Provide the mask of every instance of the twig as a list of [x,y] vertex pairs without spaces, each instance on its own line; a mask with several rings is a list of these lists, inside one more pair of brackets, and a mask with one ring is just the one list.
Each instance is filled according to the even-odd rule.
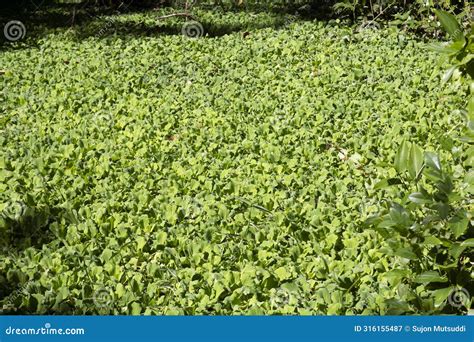
[[158,17],[157,20],[166,19],[172,17],[176,17],[178,16],[190,18],[195,20],[195,18],[192,14],[186,13],[174,13],[172,14],[166,15]]
[[359,31],[369,25],[373,23],[379,17],[388,9],[392,6],[392,4],[388,6],[380,11],[380,13],[371,20],[361,25],[358,29]]
[[76,13],[76,7],[75,4],[73,8],[72,21],[71,26],[74,26]]

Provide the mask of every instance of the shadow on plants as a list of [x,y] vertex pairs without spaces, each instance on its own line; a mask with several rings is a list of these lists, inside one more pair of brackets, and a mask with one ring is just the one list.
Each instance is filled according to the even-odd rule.
[[14,202],[3,213],[0,217],[0,249],[10,251],[20,251],[30,247],[38,248],[45,244],[50,242],[54,237],[48,228],[52,221],[53,215],[48,207],[42,208],[29,207],[23,203],[18,202]]
[[[184,16],[177,20],[157,20],[161,15],[165,15],[182,12],[180,8],[166,9],[161,6],[152,11],[148,8],[133,6],[122,7],[112,6],[92,6],[85,4],[52,4],[48,2],[42,2],[37,6],[28,6],[15,10],[11,8],[0,11],[0,24],[3,30],[7,24],[13,21],[20,21],[24,26],[21,39],[15,40],[9,39],[2,33],[0,41],[0,49],[11,48],[21,48],[23,44],[18,45],[11,42],[26,42],[26,46],[30,46],[33,42],[29,38],[38,39],[50,33],[55,33],[58,29],[71,30],[77,39],[117,37],[138,37],[145,36],[178,35],[183,34]],[[319,17],[327,17],[323,11],[313,11],[309,5],[297,8],[295,6],[277,7],[266,5],[254,6],[250,6],[229,9],[217,6],[200,6],[195,9],[206,14],[207,18],[203,18],[198,15],[192,17],[204,27],[203,34],[213,38],[236,32],[267,28],[277,29],[299,20],[307,20]],[[247,20],[237,20],[231,23],[219,19],[223,14],[232,13],[238,16],[242,13]],[[138,20],[134,20],[129,17],[122,17],[118,20],[118,15],[143,15]],[[254,17],[268,13],[263,20],[254,20]]]

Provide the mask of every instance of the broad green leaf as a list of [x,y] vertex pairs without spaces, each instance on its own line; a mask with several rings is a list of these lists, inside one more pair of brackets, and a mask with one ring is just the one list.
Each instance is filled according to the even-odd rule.
[[[470,121],[474,121],[474,95],[471,95],[468,102],[468,107],[469,119]],[[474,93],[474,82],[471,83],[471,88],[472,88],[471,92]]]
[[464,234],[464,233],[467,229],[469,221],[467,217],[459,218],[461,217],[455,217],[450,221],[448,225],[455,237],[456,238],[457,238]]
[[168,235],[167,233],[162,231],[158,233],[156,239],[156,243],[160,245],[165,245],[167,240]]
[[122,298],[126,291],[124,286],[122,285],[124,284],[118,283],[116,289],[116,293],[118,298]]
[[442,79],[442,83],[444,83],[448,82],[451,78],[454,72],[458,67],[459,66],[452,66],[444,73]]
[[383,276],[383,277],[387,279],[393,286],[398,284],[405,278],[409,276],[409,271],[400,269],[397,269],[386,272]]
[[414,280],[417,283],[429,283],[438,282],[442,283],[447,282],[447,278],[443,276],[439,275],[439,273],[435,271],[426,271],[416,277]]
[[435,170],[440,172],[441,170],[441,163],[440,163],[438,155],[434,153],[430,152],[425,152],[424,157],[425,155],[425,161],[426,165],[434,169]]
[[410,150],[410,143],[403,141],[399,148],[395,157],[395,162],[394,162],[396,170],[401,173],[407,170],[408,166],[408,162]]
[[296,283],[292,282],[288,283],[285,283],[281,285],[281,289],[282,288],[286,290],[291,293],[299,292],[298,291],[298,285]]
[[457,53],[460,50],[451,46],[451,44],[442,43],[444,44],[436,43],[430,43],[432,44],[428,44],[428,48],[433,51],[440,53],[447,54]]
[[464,38],[463,31],[455,16],[445,11],[435,9],[434,11],[441,23],[445,31],[450,35],[453,40],[461,40]]
[[142,311],[141,305],[139,303],[135,302],[134,301],[131,305],[131,315],[140,315]]
[[110,249],[106,248],[102,251],[101,258],[104,262],[108,262],[113,255],[113,253]]
[[433,295],[435,303],[435,306],[438,307],[442,305],[446,300],[453,290],[453,287],[446,287],[448,288],[444,288],[433,291]]
[[410,150],[409,155],[408,166],[407,166],[410,177],[413,179],[417,178],[423,166],[423,152],[419,146],[415,144],[412,144]]
[[[137,242],[137,248],[138,250],[142,250],[144,246],[145,246],[147,241],[143,236],[139,236],[139,238],[138,236],[136,240]],[[161,242],[160,244],[162,244]]]
[[427,204],[432,203],[432,199],[428,197],[426,197],[423,193],[419,192],[416,192],[409,195],[409,200],[415,203],[420,204]]
[[280,281],[283,281],[288,279],[291,277],[291,273],[284,267],[281,267],[277,269],[276,268],[275,273]]
[[414,253],[412,249],[408,247],[404,248],[401,248],[397,249],[394,253],[394,255],[407,259],[411,260],[415,260],[418,259],[418,256]]
[[454,259],[458,259],[461,254],[463,253],[466,248],[466,246],[464,246],[461,244],[457,243],[453,243],[453,244],[449,249],[449,253]]
[[404,227],[411,225],[412,222],[410,218],[410,214],[408,210],[402,206],[397,203],[392,203],[389,213],[390,219],[397,225],[402,226],[406,226]]
[[470,247],[468,248],[474,247],[474,238],[469,238],[471,239],[467,239],[462,242],[461,245],[465,247]]
[[441,244],[441,240],[434,236],[427,236],[424,241],[424,244],[429,245],[439,245]]
[[374,185],[374,190],[377,190],[389,187],[390,186],[402,184],[401,180],[397,178],[391,178],[389,179],[383,179],[378,182]]

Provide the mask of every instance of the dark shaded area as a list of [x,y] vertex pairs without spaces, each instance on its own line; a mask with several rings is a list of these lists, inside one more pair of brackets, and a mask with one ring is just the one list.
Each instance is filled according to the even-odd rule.
[[[181,28],[186,18],[179,20],[173,20],[165,19],[152,25],[146,23],[126,22],[116,22],[112,20],[107,20],[107,16],[145,12],[149,14],[154,10],[165,9],[171,5],[171,1],[157,0],[127,0],[117,1],[113,0],[89,1],[77,4],[66,3],[60,4],[50,0],[20,0],[20,1],[0,5],[0,23],[2,27],[11,20],[19,20],[25,25],[28,38],[41,38],[50,30],[74,28],[77,38],[84,39],[92,36],[103,38],[113,35],[122,37],[137,36],[182,35]],[[238,6],[229,6],[218,1],[214,4],[203,4],[196,8],[221,13],[243,13],[250,14],[268,13],[276,17],[271,23],[253,22],[249,25],[236,23],[232,24],[220,24],[197,17],[196,19],[203,25],[205,33],[212,38],[236,32],[271,27],[276,29],[285,26],[288,22],[287,15],[297,16],[298,20],[321,19],[327,19],[331,17],[333,0],[320,0],[318,1],[289,1],[281,5],[270,5],[266,2],[260,2]],[[1,41],[3,47],[12,45],[2,34]],[[173,9],[169,8],[167,13],[178,12],[183,12],[182,8]],[[160,12],[156,11],[156,18]],[[101,22],[98,26],[96,22]]]
[[[3,255],[7,255],[13,258],[29,248],[41,249],[43,245],[47,244],[53,241],[55,237],[50,230],[50,225],[57,220],[59,213],[59,209],[51,209],[47,207],[37,208],[39,207],[29,206],[23,203],[16,202],[11,204],[11,208],[5,212],[0,216],[0,259]],[[0,306],[0,313],[5,314],[25,314],[29,311],[16,312],[16,310],[9,310],[8,306],[15,307],[22,299],[31,284],[27,282],[26,276],[20,270],[11,270],[2,262],[0,265],[0,302],[4,302]],[[2,306],[7,306],[3,310]]]
[[10,215],[6,214],[2,216],[0,228],[0,251],[10,251],[18,252],[26,249],[30,247],[39,248],[44,244],[51,242],[55,236],[49,231],[49,225],[54,222],[57,215],[54,211],[46,207],[41,208],[29,207],[23,204],[15,203]]
[[[131,22],[118,22],[106,18],[114,14],[137,13],[145,11],[150,15],[154,13],[159,16],[158,10],[169,8],[166,13],[183,12],[185,0],[19,0],[0,3],[0,23],[2,27],[12,20],[20,20],[26,27],[26,36],[30,38],[40,38],[52,30],[74,28],[78,40],[93,36],[104,38],[110,36],[128,37],[133,36],[181,35],[181,26],[173,22],[163,21],[154,25]],[[255,22],[251,25],[233,24],[220,24],[195,17],[203,26],[206,34],[212,38],[240,31],[250,31],[254,29],[267,28],[277,29],[286,25],[288,15],[297,16],[297,20],[311,20],[315,19],[325,21],[336,18],[354,22],[366,22],[375,18],[379,21],[397,19],[400,25],[422,35],[427,30],[432,32],[432,28],[423,27],[422,21],[432,14],[430,10],[413,0],[394,0],[391,6],[381,5],[377,2],[370,2],[370,6],[362,0],[242,0],[194,0],[197,4],[194,8],[218,13],[242,13],[251,14],[267,13],[278,18],[270,23]],[[451,11],[460,12],[470,0],[450,0]],[[2,33],[0,41],[0,49],[11,45]],[[401,13],[409,14],[411,19],[400,19]],[[97,20],[102,23],[97,26]],[[193,13],[192,8],[188,13]]]

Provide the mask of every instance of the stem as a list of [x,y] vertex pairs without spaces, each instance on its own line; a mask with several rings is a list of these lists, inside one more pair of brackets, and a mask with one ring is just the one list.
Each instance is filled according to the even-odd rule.
[[157,18],[157,20],[166,19],[172,17],[176,17],[178,16],[185,17],[193,19],[195,19],[196,18],[192,15],[188,13],[184,13],[184,12],[182,13],[175,13],[167,15],[162,16]]

